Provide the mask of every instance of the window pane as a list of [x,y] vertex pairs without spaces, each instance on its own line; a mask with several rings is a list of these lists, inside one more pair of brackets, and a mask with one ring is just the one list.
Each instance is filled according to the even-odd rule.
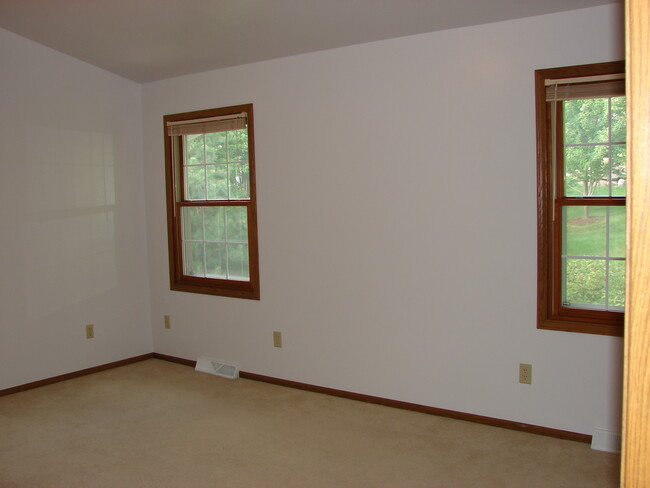
[[[565,307],[582,308],[589,308],[601,310],[624,310],[624,261],[619,259],[625,257],[625,206],[594,206],[584,207],[568,206],[563,208],[563,241],[564,251],[562,257],[563,270],[562,299]],[[586,259],[575,258],[583,255]],[[589,211],[586,217],[584,211]]]
[[626,142],[626,97],[611,97],[611,111],[612,125],[611,138],[612,142]]
[[626,194],[627,171],[626,162],[626,144],[620,144],[618,145],[612,145],[612,152],[612,196],[625,196]]
[[235,280],[249,280],[249,275],[248,246],[243,244],[228,244],[228,278]]
[[205,135],[206,155],[206,163],[227,162],[226,132],[217,132],[215,133],[209,133]]
[[565,147],[564,154],[565,176],[565,196],[601,196],[609,194],[608,185],[610,169],[609,162],[609,145],[596,145],[594,146],[573,146]]
[[228,186],[227,173],[227,165],[224,164],[208,165],[206,169],[207,173],[207,199],[212,200],[228,200],[228,191],[227,184]]
[[616,308],[618,307],[623,308],[625,304],[625,261],[611,261],[609,265],[609,307]]
[[208,277],[226,279],[227,277],[227,262],[226,243],[206,243],[206,273]]
[[567,259],[563,259],[564,277],[563,302],[565,307],[588,308],[604,309],[605,304],[606,274],[606,260],[576,259]]
[[205,276],[212,278],[240,280],[249,280],[248,231],[247,206],[204,206],[202,207],[183,207],[181,211],[183,235],[184,274],[195,276]]
[[231,200],[236,199],[250,199],[249,182],[249,167],[248,163],[234,163],[228,165],[229,194]]
[[181,216],[183,225],[182,228],[182,240],[203,240],[204,237],[203,232],[203,213],[201,207],[183,207],[181,210]]
[[217,241],[224,242],[226,237],[225,230],[225,207],[203,207],[204,211],[205,225],[205,237],[206,241]]
[[205,274],[203,242],[183,242],[184,273],[186,275],[203,277]]
[[568,100],[563,102],[564,118],[564,144],[577,144],[605,142],[609,140],[608,98],[596,98],[594,99]]
[[246,200],[250,198],[248,154],[248,136],[246,128],[241,130],[184,136],[186,153],[184,162],[185,196],[186,200]]
[[567,256],[592,256],[604,257],[606,252],[606,241],[607,221],[605,213],[605,207],[585,206],[565,206],[563,209],[563,254]]
[[248,133],[247,129],[239,129],[241,130],[229,131],[228,134],[228,139],[229,161],[248,161]]
[[626,244],[625,240],[626,234],[626,207],[622,206],[609,207],[609,257],[626,257]]
[[241,242],[248,243],[247,207],[245,207],[227,207],[226,212],[227,230],[228,242]]
[[564,140],[565,196],[625,196],[626,165],[624,144],[626,135],[625,104],[625,97],[591,99],[564,101]]
[[205,164],[204,155],[204,137],[202,133],[197,135],[190,135],[184,136],[186,154],[185,157],[185,164],[191,165],[196,164]]
[[206,198],[205,187],[205,166],[185,166],[185,196],[187,200],[203,200]]

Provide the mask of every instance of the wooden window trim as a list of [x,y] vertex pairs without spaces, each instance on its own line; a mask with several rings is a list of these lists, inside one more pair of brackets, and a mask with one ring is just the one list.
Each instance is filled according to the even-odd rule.
[[[536,70],[535,76],[537,143],[537,213],[538,227],[537,244],[538,248],[537,279],[537,329],[543,329],[616,336],[623,336],[624,313],[619,312],[572,309],[560,306],[559,282],[560,278],[559,261],[553,258],[561,247],[561,235],[553,226],[560,225],[559,214],[553,221],[554,212],[558,211],[553,196],[554,179],[552,159],[551,115],[546,98],[545,80],[625,73],[625,61],[614,62]],[[589,204],[623,205],[626,199],[620,197],[598,198],[590,197]],[[583,199],[579,197],[563,197],[558,199],[558,203],[565,205],[583,205]],[[559,166],[556,171],[564,171]]]
[[[256,196],[254,126],[252,103],[234,106],[166,115],[163,117],[166,177],[167,220],[168,235],[170,285],[171,290],[229,297],[260,300],[258,241]],[[167,123],[236,114],[246,112],[248,119],[248,129],[249,180],[250,198],[246,200],[185,200],[182,171],[175,160],[173,138],[167,132]],[[248,221],[249,281],[241,281],[189,276],[182,273],[181,208],[191,206],[237,206],[246,207]],[[182,153],[182,147],[177,151]]]

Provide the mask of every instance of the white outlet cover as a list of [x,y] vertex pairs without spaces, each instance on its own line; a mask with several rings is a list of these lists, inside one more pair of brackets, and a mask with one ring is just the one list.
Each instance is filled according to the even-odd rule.
[[195,371],[211,374],[230,379],[235,379],[239,377],[239,366],[235,364],[205,357],[199,357],[196,362]]

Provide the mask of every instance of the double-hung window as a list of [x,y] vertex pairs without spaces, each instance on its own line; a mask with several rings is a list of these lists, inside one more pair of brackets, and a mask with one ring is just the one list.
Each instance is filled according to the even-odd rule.
[[257,238],[253,109],[252,104],[164,116],[170,279],[171,290],[253,299],[259,299],[259,280]]
[[538,328],[611,335],[622,335],[625,300],[625,233],[627,173],[626,168],[626,130],[625,69],[623,61],[540,70],[536,71],[538,202]]

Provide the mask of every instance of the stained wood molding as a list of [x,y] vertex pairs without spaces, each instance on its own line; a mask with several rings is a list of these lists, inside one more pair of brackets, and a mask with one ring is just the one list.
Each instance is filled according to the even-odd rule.
[[52,384],[87,375],[111,369],[130,364],[150,359],[154,357],[153,353],[146,354],[113,362],[53,377],[13,387],[6,389],[0,390],[0,396],[3,396],[28,390]]
[[[253,380],[319,393],[370,403],[439,416],[468,421],[503,428],[563,439],[587,443],[591,443],[592,436],[573,432],[500,419],[422,405],[340,390],[276,378],[248,372],[240,371],[240,377]],[[155,353],[152,357],[193,367],[196,365],[196,361]]]
[[627,218],[626,320],[624,367],[624,393],[621,486],[625,488],[642,488],[650,486],[650,381],[650,225],[650,121],[650,2],[646,0],[627,0],[626,5],[627,109],[628,125],[629,204]]
[[[495,418],[427,406],[341,390],[298,382],[252,373],[240,371],[240,377],[247,379],[344,398],[401,409],[461,420],[540,435],[587,443],[591,443],[592,436],[573,432]],[[159,359],[192,367],[196,367],[196,361],[159,353],[146,354],[46,379],[6,389],[0,391],[0,396],[12,394],[91,374],[150,359]]]

